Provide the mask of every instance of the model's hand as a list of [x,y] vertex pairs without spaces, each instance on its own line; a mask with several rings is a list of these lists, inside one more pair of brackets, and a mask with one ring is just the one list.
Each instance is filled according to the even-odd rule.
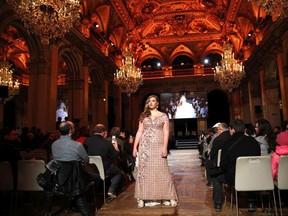
[[168,152],[167,149],[163,149],[161,153],[161,157],[164,158],[166,158],[168,156]]
[[137,149],[133,149],[133,157],[137,157],[137,153],[138,153]]

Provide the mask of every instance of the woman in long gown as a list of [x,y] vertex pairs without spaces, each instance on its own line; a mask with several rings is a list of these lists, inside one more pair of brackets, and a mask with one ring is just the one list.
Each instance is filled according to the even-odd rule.
[[159,111],[157,109],[159,102],[157,95],[150,95],[146,101],[144,110],[141,114],[139,120],[139,125],[135,140],[133,151],[133,156],[136,157],[138,153],[139,162],[135,190],[135,197],[138,201],[138,208],[144,207],[144,201],[163,201],[164,204],[168,204],[174,207],[177,207],[178,198],[174,184],[172,180],[170,170],[169,170],[167,158],[168,154],[169,124],[169,120],[166,114]]

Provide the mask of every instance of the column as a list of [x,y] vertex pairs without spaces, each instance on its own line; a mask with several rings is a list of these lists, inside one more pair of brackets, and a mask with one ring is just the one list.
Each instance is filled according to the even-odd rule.
[[234,89],[232,93],[231,91],[230,97],[231,97],[230,101],[231,101],[230,106],[231,108],[230,107],[231,113],[231,119],[242,119],[241,110],[242,105],[241,102],[241,98],[240,89]]
[[88,89],[89,85],[88,84],[89,68],[85,65],[82,69],[81,74],[81,78],[76,80],[72,80],[69,85],[73,87],[72,92],[71,98],[72,96],[73,102],[68,104],[73,105],[72,117],[76,119],[80,119],[80,126],[87,126],[88,124],[88,93],[89,93]]
[[56,114],[56,106],[57,90],[58,56],[58,48],[55,46],[51,46],[50,52],[51,56],[51,64],[47,62],[32,62],[28,64],[30,75],[29,85],[28,92],[28,102],[27,123],[29,127],[36,126],[44,131],[55,130]]
[[277,54],[277,61],[279,77],[280,87],[281,96],[282,110],[283,120],[288,120],[288,92],[287,94],[288,88],[288,66],[285,66],[284,67],[282,58],[285,58],[285,53],[282,52]]
[[251,80],[249,80],[248,83],[248,90],[249,102],[250,118],[250,122],[252,123],[256,122],[255,117],[255,108],[254,108],[255,106],[253,98],[251,92],[252,92],[251,89]]

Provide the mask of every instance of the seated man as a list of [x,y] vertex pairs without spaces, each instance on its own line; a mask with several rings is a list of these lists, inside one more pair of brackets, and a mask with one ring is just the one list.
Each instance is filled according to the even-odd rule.
[[105,174],[111,178],[111,184],[108,191],[108,195],[112,198],[116,198],[116,191],[119,187],[121,182],[121,171],[118,167],[113,164],[111,164],[110,160],[114,158],[118,159],[119,157],[119,150],[118,145],[116,140],[116,142],[112,144],[112,143],[104,139],[105,130],[105,126],[102,124],[97,124],[94,129],[94,135],[91,136],[85,140],[84,145],[86,145],[88,150],[88,154],[91,156],[97,156],[95,155],[101,156],[103,163]]
[[[222,207],[222,184],[226,183],[229,185],[235,185],[235,175],[236,161],[238,157],[243,156],[260,156],[261,152],[260,147],[257,141],[252,137],[244,135],[245,127],[245,123],[241,120],[232,120],[229,127],[231,138],[227,140],[227,141],[223,143],[221,156],[220,169],[222,170],[223,174],[217,176],[216,178],[212,179],[213,183],[213,198],[215,211],[220,212]],[[252,212],[256,210],[252,193],[248,193],[248,211]]]
[[[88,183],[85,177],[90,175],[84,172],[84,168],[81,163],[88,163],[89,159],[88,155],[84,147],[81,143],[74,141],[71,137],[74,132],[74,124],[69,121],[63,121],[59,126],[59,132],[61,133],[61,137],[52,144],[52,154],[54,159],[60,166],[58,173],[57,182],[61,188],[57,192],[61,194],[69,196],[69,198],[73,198],[82,216],[89,216],[89,210],[87,202],[83,192]],[[46,191],[45,215],[51,215],[51,202],[55,192],[50,191]]]

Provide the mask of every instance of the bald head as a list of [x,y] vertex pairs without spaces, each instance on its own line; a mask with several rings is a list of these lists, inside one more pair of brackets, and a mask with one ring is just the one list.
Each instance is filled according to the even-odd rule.
[[66,121],[62,122],[59,126],[59,131],[61,135],[68,135],[70,133],[72,134],[74,130],[74,124],[70,121]]
[[94,128],[94,133],[100,134],[104,132],[106,130],[104,125],[102,124],[96,124],[96,126]]

